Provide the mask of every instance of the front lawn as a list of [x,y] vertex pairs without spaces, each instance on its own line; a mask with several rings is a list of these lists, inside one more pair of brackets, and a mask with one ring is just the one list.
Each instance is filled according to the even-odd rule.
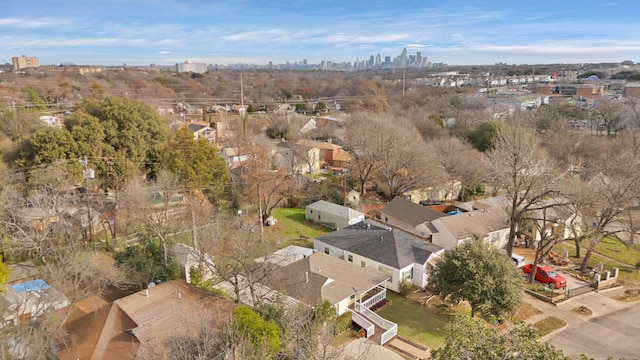
[[387,306],[378,312],[379,315],[398,324],[398,335],[409,339],[433,349],[437,349],[443,346],[447,332],[446,327],[459,316],[470,316],[469,309],[465,307],[448,307],[440,305],[431,304],[424,306],[411,301],[407,300],[392,292],[387,291],[387,299],[392,301],[392,304]]
[[539,336],[544,336],[550,333],[567,325],[565,321],[556,317],[550,316],[537,322],[533,325],[538,331]]
[[[603,256],[596,252],[593,252],[588,262],[589,267],[596,268],[600,262],[603,264],[605,270],[610,270],[614,267],[619,268],[619,281],[623,283],[626,282],[640,282],[640,273],[634,268],[635,264],[629,264],[625,266],[607,257]],[[557,252],[564,252],[564,250],[568,250],[572,261],[578,261],[575,257],[575,247],[572,242],[564,242],[555,246]],[[632,254],[639,251],[634,248],[630,248],[628,251],[632,253]],[[599,244],[605,246],[613,246],[611,243]],[[587,251],[583,248],[583,254]],[[607,239],[603,241],[613,241]],[[628,255],[632,257],[636,255]],[[579,266],[578,262],[575,266]],[[618,254],[620,259],[622,257]]]

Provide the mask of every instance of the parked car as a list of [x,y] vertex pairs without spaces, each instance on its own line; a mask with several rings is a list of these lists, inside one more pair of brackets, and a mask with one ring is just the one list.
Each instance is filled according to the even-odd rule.
[[519,268],[523,267],[526,263],[526,261],[524,257],[520,255],[513,253],[512,252],[511,258],[517,268]]
[[[537,270],[535,276],[535,280],[552,286],[557,289],[564,288],[566,287],[566,280],[563,276],[559,274],[552,268],[548,266],[538,265]],[[531,274],[533,269],[533,264],[528,264],[522,267],[522,271],[526,274]]]

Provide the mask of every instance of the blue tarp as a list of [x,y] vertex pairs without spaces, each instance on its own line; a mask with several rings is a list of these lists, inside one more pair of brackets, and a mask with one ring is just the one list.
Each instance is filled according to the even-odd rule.
[[462,214],[462,211],[458,210],[455,210],[447,212],[447,215],[453,215]]
[[45,290],[49,288],[49,286],[41,279],[31,281],[17,284],[13,285],[12,286],[15,291],[19,293],[23,293],[28,292]]

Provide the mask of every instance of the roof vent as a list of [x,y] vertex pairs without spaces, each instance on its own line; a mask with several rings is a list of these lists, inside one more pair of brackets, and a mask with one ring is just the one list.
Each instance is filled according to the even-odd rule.
[[323,272],[322,271],[320,267],[319,265],[317,268],[318,273],[319,272]]
[[370,225],[368,222],[366,225],[366,229],[370,229]]
[[306,281],[308,284],[309,280],[309,273],[307,272],[305,272]]
[[385,239],[384,238],[382,235],[380,238],[380,242],[381,242]]

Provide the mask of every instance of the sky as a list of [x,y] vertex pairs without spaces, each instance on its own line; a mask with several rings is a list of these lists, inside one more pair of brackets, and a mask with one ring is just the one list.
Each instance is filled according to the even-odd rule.
[[579,63],[640,61],[640,0],[527,1],[515,0],[398,0],[394,1],[324,0],[224,0],[34,0],[23,2],[13,0],[0,4],[0,63],[11,62],[11,56],[38,56],[41,65],[68,62],[80,65],[171,65],[188,60],[208,64],[276,64],[306,60],[312,65],[327,60],[337,62],[367,59],[372,55],[397,57],[404,47],[410,55],[420,51],[429,61],[454,65]]

